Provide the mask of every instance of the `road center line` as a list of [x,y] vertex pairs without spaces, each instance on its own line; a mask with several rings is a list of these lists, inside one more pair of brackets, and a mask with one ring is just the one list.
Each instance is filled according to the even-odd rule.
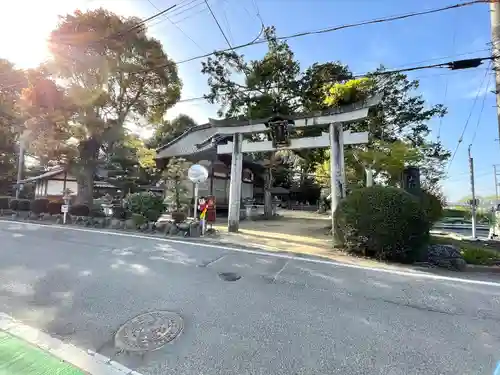
[[[255,250],[201,242],[177,240],[168,238],[157,237],[128,233],[94,229],[78,228],[68,226],[56,225],[50,225],[34,223],[23,223],[6,220],[0,220],[0,223],[13,224],[29,226],[41,227],[49,229],[59,229],[96,234],[133,238],[170,243],[218,249],[255,255],[273,257],[303,262],[328,265],[336,267],[348,268],[395,275],[416,278],[427,279],[439,281],[448,281],[460,283],[478,285],[500,287],[500,282],[486,281],[438,275],[409,270],[399,270],[384,268],[380,268],[351,264],[328,260],[311,258],[280,253],[274,253],[270,251]],[[15,230],[19,231],[18,226]]]

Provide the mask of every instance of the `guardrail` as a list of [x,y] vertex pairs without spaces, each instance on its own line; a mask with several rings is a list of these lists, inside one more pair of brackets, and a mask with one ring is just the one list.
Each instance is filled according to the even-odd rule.
[[[470,229],[472,228],[471,224],[461,224],[441,223],[437,223],[432,227],[435,229]],[[487,225],[479,224],[475,226],[477,230],[488,230],[491,228]]]

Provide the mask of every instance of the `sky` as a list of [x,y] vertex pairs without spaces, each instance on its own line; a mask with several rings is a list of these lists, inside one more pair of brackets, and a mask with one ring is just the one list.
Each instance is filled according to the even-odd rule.
[[[318,35],[289,39],[289,43],[303,69],[315,62],[342,61],[355,73],[364,73],[382,64],[389,69],[431,64],[466,58],[487,56],[491,39],[489,5],[479,4],[429,15],[349,29]],[[46,41],[49,33],[57,24],[58,16],[78,9],[82,10],[103,6],[121,15],[146,18],[177,3],[176,8],[159,18],[148,23],[150,34],[161,41],[167,53],[175,62],[228,47],[223,37],[203,0],[52,0],[41,2],[30,0],[0,3],[0,34],[6,36],[0,39],[0,57],[9,59],[21,68],[34,67],[47,58]],[[420,80],[419,94],[423,95],[428,105],[443,104],[448,108],[448,113],[442,120],[436,119],[430,123],[432,131],[430,137],[435,140],[439,133],[445,147],[454,152],[465,126],[463,139],[451,164],[447,167],[448,175],[442,186],[449,201],[454,201],[470,194],[467,150],[470,143],[475,169],[476,194],[480,196],[495,194],[493,164],[500,162],[500,148],[495,99],[493,92],[494,77],[487,63],[477,68],[461,71],[430,69],[411,73],[408,77]],[[278,35],[285,35],[450,5],[465,1],[455,0],[422,0],[416,1],[375,0],[207,0],[233,46],[254,40],[260,30],[259,12],[266,26],[275,25]],[[177,65],[183,84],[182,99],[199,97],[208,92],[206,77],[201,74],[201,60]],[[206,122],[209,117],[216,118],[217,107],[200,100],[180,103],[168,112],[167,117],[172,118],[181,113],[186,113],[200,123]],[[249,59],[261,58],[265,52],[265,46],[258,45],[238,50]]]

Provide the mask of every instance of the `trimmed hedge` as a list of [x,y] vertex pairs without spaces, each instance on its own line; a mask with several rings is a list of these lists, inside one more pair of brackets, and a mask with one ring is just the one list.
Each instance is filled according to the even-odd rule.
[[157,222],[160,217],[161,217],[162,213],[162,211],[152,209],[146,211],[144,216],[146,217],[149,222]]
[[139,214],[133,213],[131,216],[131,218],[135,225],[138,227],[146,223],[147,221],[146,217],[143,217],[145,216]]
[[422,207],[424,210],[431,225],[435,223],[440,220],[443,216],[443,203],[440,198],[435,195],[431,193],[426,191],[421,191],[421,197]]
[[470,219],[471,215],[470,210],[462,209],[456,209],[448,208],[443,210],[443,216],[446,217],[459,218],[466,219]]
[[9,205],[9,203],[11,199],[11,197],[0,197],[0,210],[6,210],[10,208]]
[[50,201],[47,206],[47,212],[51,215],[57,215],[61,214],[61,208],[64,203],[61,201]]
[[[150,192],[141,192],[139,193],[130,194],[126,197],[125,204],[125,208],[134,214],[138,214],[145,217],[151,221],[156,221],[161,215],[165,210],[165,205],[163,202],[163,198],[154,194]],[[152,220],[155,218],[156,216],[156,220]]]
[[31,201],[27,199],[20,199],[18,202],[18,211],[21,211],[26,212],[31,211]]
[[19,201],[18,199],[11,199],[9,203],[9,208],[14,211],[18,211]]
[[32,200],[30,203],[30,210],[34,213],[38,215],[42,214],[43,213],[48,213],[48,208],[49,200],[45,198],[37,198],[39,199]]
[[419,258],[420,252],[428,244],[430,224],[426,214],[421,207],[420,199],[400,189],[390,187],[375,186],[354,190],[341,202],[336,212],[336,236],[343,244],[347,251],[359,255],[402,262],[411,262]]
[[112,217],[119,220],[126,220],[131,218],[132,214],[132,213],[121,206],[114,206],[113,208],[113,212]]
[[79,216],[88,217],[90,213],[90,208],[86,205],[77,204],[75,205],[70,205],[69,210],[69,214],[73,216]]
[[95,218],[105,218],[106,216],[102,208],[97,208],[95,207],[91,210],[90,211],[89,216]]

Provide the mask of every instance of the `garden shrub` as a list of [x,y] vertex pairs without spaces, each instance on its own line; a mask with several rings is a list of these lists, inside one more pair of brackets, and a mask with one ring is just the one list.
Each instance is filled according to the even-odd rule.
[[163,212],[156,210],[152,209],[147,211],[146,210],[145,215],[144,215],[149,222],[157,222],[158,220],[161,216]]
[[48,213],[48,208],[49,200],[45,198],[39,198],[31,201],[30,206],[30,210],[35,214],[39,215],[43,213]]
[[421,194],[421,200],[423,209],[426,214],[430,224],[432,225],[438,221],[443,217],[443,203],[439,197],[429,192],[424,190]]
[[138,214],[146,217],[148,212],[151,211],[159,212],[160,216],[165,210],[165,205],[162,197],[150,192],[138,192],[140,193],[129,194],[125,199],[125,208],[134,214]]
[[18,210],[19,200],[17,199],[11,199],[9,203],[9,207],[11,210],[16,211]]
[[70,215],[75,216],[79,216],[88,217],[90,213],[90,210],[88,206],[87,205],[77,204],[75,205],[70,206],[69,211]]
[[446,217],[459,218],[466,219],[470,219],[471,215],[470,210],[462,209],[444,209],[443,212],[443,216]]
[[105,214],[103,209],[95,207],[90,210],[89,216],[95,218],[103,218],[107,217]]
[[430,224],[418,198],[403,190],[390,187],[375,186],[354,190],[341,202],[336,211],[336,236],[343,244],[347,251],[355,254],[383,259],[405,262],[413,261],[418,258],[428,241]]
[[49,201],[47,205],[47,212],[51,215],[56,215],[61,214],[61,208],[64,203],[61,201]]
[[113,208],[113,212],[112,217],[119,220],[126,220],[130,218],[132,214],[132,213],[121,206],[114,206]]
[[147,221],[146,217],[143,216],[143,215],[135,213],[133,213],[131,217],[132,221],[133,221],[134,225],[138,227],[146,223]]
[[11,198],[6,196],[2,196],[1,198],[0,196],[0,210],[5,210],[10,208],[9,203]]
[[20,211],[26,212],[31,210],[31,201],[27,199],[21,199],[18,201],[18,205],[17,210]]

